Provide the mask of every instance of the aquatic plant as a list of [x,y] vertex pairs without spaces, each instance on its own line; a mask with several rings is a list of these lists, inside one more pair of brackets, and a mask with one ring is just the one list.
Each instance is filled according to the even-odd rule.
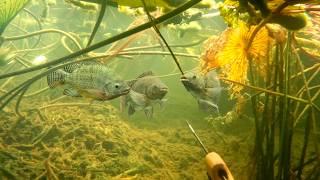
[[2,0],[0,3],[0,35],[2,34],[6,27],[10,22],[18,13],[28,2],[30,0]]
[[[320,66],[318,57],[309,52],[307,57],[302,57],[300,48],[305,48],[300,44],[304,43],[315,49],[319,48],[318,42],[313,40],[306,40],[306,38],[312,35],[315,31],[304,31],[304,35],[299,35],[299,32],[294,32],[290,30],[297,30],[306,25],[304,20],[299,22],[299,28],[290,28],[282,22],[276,22],[288,30],[271,27],[268,23],[273,23],[277,16],[282,14],[281,19],[285,17],[287,13],[298,13],[310,11],[306,7],[296,11],[292,5],[301,1],[285,1],[277,4],[275,7],[269,7],[274,11],[268,12],[260,12],[265,14],[256,22],[245,20],[247,28],[243,33],[251,35],[241,41],[242,36],[239,32],[237,37],[230,36],[228,40],[223,39],[228,36],[228,34],[241,26],[237,27],[239,22],[243,20],[241,16],[229,17],[230,28],[215,41],[210,39],[202,57],[203,62],[202,66],[203,70],[226,66],[230,69],[225,73],[231,73],[230,66],[238,70],[233,72],[238,79],[232,76],[219,78],[224,82],[235,84],[231,86],[241,86],[242,94],[248,95],[247,101],[251,102],[253,116],[255,119],[255,143],[252,154],[254,158],[248,164],[248,168],[252,172],[248,172],[249,179],[318,179],[320,176],[316,169],[319,169],[320,160],[319,141],[319,126],[318,117],[320,113],[319,100],[320,90],[318,85],[320,83],[314,78],[319,75]],[[274,40],[271,48],[254,48],[250,52],[250,48],[254,47],[259,40],[270,39],[271,36]],[[257,62],[262,64],[261,68],[265,69],[262,78],[257,65]],[[223,56],[224,47],[233,47],[230,51]],[[311,65],[303,62],[311,58]],[[308,3],[314,3],[314,1],[304,1],[309,8]],[[231,57],[229,58],[218,59],[221,57]],[[234,66],[233,61],[239,62]],[[256,61],[257,56],[261,61]],[[313,11],[319,11],[315,7]],[[232,46],[228,45],[228,42],[232,43]],[[261,41],[267,44],[268,41]],[[296,138],[303,136],[303,139]],[[304,127],[298,127],[298,124]],[[300,4],[298,7],[304,6]]]
[[[153,22],[148,22],[133,28],[127,31],[100,42],[66,56],[52,61],[50,62],[35,66],[9,73],[0,75],[0,79],[6,78],[14,76],[39,70],[45,68],[60,64],[68,60],[82,55],[96,49],[129,36],[149,28],[166,20],[180,13],[201,1],[199,0],[191,0],[179,7],[170,12],[159,17],[154,19]],[[20,101],[23,96],[24,92],[30,87],[30,85],[37,81],[51,72],[55,69],[55,70],[64,66],[69,63],[64,64],[50,69],[45,72],[40,73],[32,78],[27,80],[9,91],[7,93],[0,97],[0,102],[2,102],[0,109],[6,106],[12,99],[18,95],[20,96],[19,100],[17,101],[17,105],[19,105]],[[77,63],[74,61],[70,63]],[[32,34],[34,35],[38,33]],[[6,40],[6,38],[3,39]]]
[[[261,29],[253,41],[251,47],[247,49],[249,39],[251,36],[255,26],[249,27],[241,21],[238,27],[233,28],[229,28],[223,32],[220,36],[218,41],[210,39],[206,44],[208,45],[206,48],[205,52],[202,56],[202,67],[203,71],[210,71],[211,69],[218,68],[222,70],[223,76],[231,80],[235,81],[246,84],[248,78],[247,75],[248,69],[249,59],[252,59],[252,63],[258,68],[258,72],[263,72],[266,67],[266,59],[269,52],[271,39],[266,28]],[[237,85],[231,84],[231,95],[239,94],[243,87]]]
[[[180,170],[190,167],[188,163],[198,162],[198,167],[202,167],[198,156],[193,154],[199,147],[173,145],[172,142],[186,141],[192,145],[194,141],[181,130],[172,132],[161,131],[169,140],[164,142],[165,146],[157,150],[153,147],[159,138],[148,131],[149,135],[142,135],[127,128],[124,122],[107,106],[99,104],[59,102],[63,97],[50,101],[33,102],[20,110],[20,104],[27,105],[22,100],[45,92],[49,88],[43,88],[41,79],[51,72],[77,62],[114,57],[133,59],[134,55],[153,54],[191,57],[199,59],[198,55],[151,50],[144,50],[163,47],[159,45],[152,45],[136,47],[127,47],[131,39],[118,46],[113,46],[103,53],[93,52],[92,51],[120,40],[152,27],[157,31],[157,25],[164,22],[200,1],[193,0],[166,14],[156,18],[149,16],[149,21],[98,43],[92,41],[99,26],[104,11],[101,2],[107,1],[87,0],[101,5],[100,13],[90,36],[90,40],[85,49],[77,38],[77,34],[55,29],[46,29],[18,36],[1,38],[6,44],[14,44],[16,40],[28,41],[25,39],[51,33],[61,34],[57,41],[43,47],[37,47],[29,49],[25,45],[18,53],[48,49],[60,44],[71,54],[33,67],[24,55],[17,56],[13,63],[1,69],[0,104],[1,115],[0,140],[0,173],[10,179],[27,174],[34,179],[94,178],[120,178],[124,177],[135,178],[137,174],[152,174],[161,167],[170,167],[157,174],[166,174],[160,177],[184,179],[191,178],[190,173],[183,173],[180,177],[171,174],[181,174]],[[205,45],[205,51],[202,57],[202,67],[204,72],[215,67],[221,69],[221,80],[230,85],[233,94],[240,105],[236,107],[236,113],[228,113],[226,117],[213,118],[216,138],[206,134],[206,141],[211,142],[213,147],[232,150],[223,153],[231,154],[235,165],[249,147],[239,148],[239,140],[231,142],[215,130],[224,127],[226,132],[239,131],[238,135],[248,133],[246,140],[250,143],[251,137],[256,139],[250,158],[248,176],[253,179],[260,179],[319,178],[319,136],[317,115],[319,114],[319,83],[317,79],[320,71],[319,54],[316,48],[319,48],[318,29],[305,29],[304,35],[300,35],[301,30],[294,32],[285,29],[271,27],[273,13],[279,13],[292,3],[298,1],[287,1],[279,6],[269,8],[273,10],[267,17],[257,15],[252,17],[234,11],[238,7],[226,7],[223,16],[233,12],[228,18],[230,27],[218,37],[211,37]],[[247,110],[249,102],[251,102],[255,125],[255,130],[248,125],[249,118],[239,122],[240,114]],[[316,8],[309,6],[294,13],[302,13],[313,9],[312,14],[317,17]],[[221,125],[225,120],[237,123],[237,128]],[[148,151],[140,156],[127,152],[131,147],[139,152]],[[168,49],[176,47],[187,47],[200,42],[183,45],[167,45]],[[173,159],[180,164],[176,167],[162,159]],[[187,151],[191,154],[187,157],[175,156],[174,151],[181,155]],[[303,63],[311,58],[313,63],[309,66]],[[16,96],[15,106],[8,105]],[[239,130],[240,125],[248,127],[244,131]],[[28,73],[28,79],[21,78],[24,73]],[[166,156],[159,156],[158,152],[166,152]],[[81,110],[73,106],[89,107]],[[123,160],[128,157],[135,163]],[[316,17],[309,20],[316,23]],[[288,13],[298,10],[289,9]],[[255,137],[249,133],[255,131]],[[125,158],[114,158],[118,155]],[[309,56],[303,58],[302,53]],[[236,171],[244,172],[243,168]],[[147,139],[154,137],[154,141]],[[9,111],[6,107],[12,107]],[[172,172],[173,169],[180,172]],[[145,8],[147,14],[149,9]]]

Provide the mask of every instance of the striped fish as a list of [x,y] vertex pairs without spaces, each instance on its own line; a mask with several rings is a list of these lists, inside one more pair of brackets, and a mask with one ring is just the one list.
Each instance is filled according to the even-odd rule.
[[64,89],[64,94],[69,96],[76,97],[82,97],[91,98],[95,100],[110,100],[126,94],[129,92],[130,88],[123,80],[121,80],[112,74],[110,70],[107,67],[100,64],[84,64],[82,65],[74,66],[72,71],[68,72],[61,70],[56,71],[48,75],[47,78],[48,86],[52,88],[62,85],[68,86],[68,88]]

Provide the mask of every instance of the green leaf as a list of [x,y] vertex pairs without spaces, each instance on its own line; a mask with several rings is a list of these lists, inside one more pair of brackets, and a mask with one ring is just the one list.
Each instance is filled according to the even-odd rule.
[[6,27],[9,23],[18,13],[28,2],[30,0],[1,0],[0,3],[0,35],[2,34]]

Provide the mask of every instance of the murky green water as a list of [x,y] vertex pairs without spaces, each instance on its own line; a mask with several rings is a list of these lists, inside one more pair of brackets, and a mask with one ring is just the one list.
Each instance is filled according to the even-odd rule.
[[[215,102],[219,108],[219,112],[206,112],[198,106],[198,102],[181,82],[181,72],[167,48],[155,30],[151,28],[106,45],[97,47],[97,43],[103,42],[107,39],[111,40],[119,34],[148,22],[148,18],[143,15],[143,7],[129,9],[107,3],[105,14],[90,47],[96,47],[88,53],[80,53],[85,49],[99,14],[100,4],[82,1],[44,0],[40,1],[32,0],[27,3],[6,26],[2,24],[3,31],[0,35],[0,62],[0,96],[0,179],[206,179],[205,153],[185,122],[190,123],[207,148],[220,154],[232,172],[235,179],[259,179],[264,168],[274,169],[269,178],[278,172],[287,172],[279,167],[286,167],[284,162],[290,162],[289,169],[294,173],[290,177],[298,177],[299,171],[304,167],[301,178],[319,178],[318,168],[319,116],[319,69],[319,43],[319,31],[298,30],[295,34],[285,29],[277,31],[268,26],[270,45],[264,56],[266,62],[271,62],[265,68],[268,75],[260,76],[261,69],[255,71],[253,79],[248,65],[248,76],[238,97],[231,99],[230,83],[221,80],[221,89],[219,101]],[[71,85],[48,88],[45,72],[63,63],[47,64],[69,55],[76,58],[67,58],[64,63],[89,57],[108,67],[114,75],[127,82],[134,80],[142,73],[150,71],[168,87],[168,92],[165,96],[166,100],[162,108],[157,104],[153,104],[153,117],[149,120],[143,111],[137,111],[129,117],[127,108],[121,113],[120,102],[124,96],[105,101],[99,101],[84,97],[72,97],[63,95],[63,90]],[[224,18],[218,14],[219,9],[215,5],[211,9],[193,8],[173,19],[157,26],[176,56],[184,73],[201,68],[201,55],[207,55],[208,47],[203,45],[205,40],[212,36],[222,37],[221,33],[227,28],[230,17],[240,20],[247,19],[246,23],[253,26],[264,20],[258,13],[256,23],[245,14],[241,16],[223,14]],[[288,51],[288,44],[292,43],[290,32],[298,38],[313,39],[305,50],[311,54],[298,52],[310,89],[309,94],[304,89],[304,79],[287,78],[301,73],[293,49],[298,47],[293,45]],[[153,16],[158,17],[176,8],[177,1],[156,1],[157,10],[152,12]],[[316,9],[318,3],[311,3],[308,17],[318,26],[319,13]],[[5,3],[12,3],[12,13],[17,6],[9,0],[4,0],[0,7],[3,22],[11,11],[4,8]],[[277,41],[275,35],[285,31],[283,44]],[[230,78],[226,73],[222,64],[217,69],[218,74]],[[36,71],[15,75],[10,73],[32,68]],[[212,46],[217,52],[224,51],[218,44]],[[33,83],[29,85],[14,89],[29,80]],[[237,12],[237,5],[224,7]],[[309,164],[301,167],[302,156]],[[310,137],[308,149],[303,151],[308,138]],[[287,179],[288,175],[279,175],[279,179]],[[44,73],[35,81],[31,81],[40,73]],[[163,2],[173,7],[163,8]],[[265,162],[272,163],[265,166],[260,164]],[[121,4],[127,1],[112,1]],[[94,57],[109,54],[109,57]],[[259,66],[250,61],[254,68]],[[251,58],[249,49],[247,61]],[[288,151],[289,156],[281,155]],[[238,74],[244,73],[239,69]],[[232,27],[238,29],[240,25]]]

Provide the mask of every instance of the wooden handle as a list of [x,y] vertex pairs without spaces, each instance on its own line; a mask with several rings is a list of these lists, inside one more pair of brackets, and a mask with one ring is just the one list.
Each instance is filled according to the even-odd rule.
[[[227,166],[223,160],[217,153],[213,152],[206,154],[205,160],[206,162],[208,175],[210,176],[212,180],[230,180],[234,180],[234,179],[230,171]],[[224,178],[225,176],[225,179]]]

